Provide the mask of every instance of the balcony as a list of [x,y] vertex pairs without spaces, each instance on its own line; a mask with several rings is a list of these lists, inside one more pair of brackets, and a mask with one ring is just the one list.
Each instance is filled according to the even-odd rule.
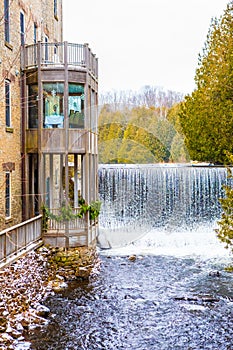
[[[68,146],[67,144],[66,133],[65,129],[59,129],[42,129],[41,142],[40,150],[45,153],[63,153],[67,150],[71,153],[81,153],[79,154],[85,153],[88,148],[89,134],[86,130],[70,129],[68,132]],[[38,153],[38,131],[35,129],[30,129],[26,131],[27,138],[26,136],[26,148],[27,152],[32,153]]]
[[47,43],[37,42],[36,44],[28,45],[22,48],[21,57],[21,69],[25,71],[33,69],[63,69],[68,66],[68,70],[74,68],[79,70],[88,72],[93,78],[98,79],[98,60],[89,47],[88,44],[75,44],[66,42],[58,43]]
[[47,43],[37,42],[37,43],[23,47],[21,53],[21,68],[25,77],[24,82],[24,87],[25,97],[28,101],[28,108],[24,115],[25,127],[25,151],[28,153],[35,153],[39,152],[48,153],[62,153],[66,152],[82,154],[88,152],[92,148],[96,154],[96,142],[91,141],[93,137],[89,135],[91,130],[95,131],[97,123],[97,111],[95,107],[97,105],[98,81],[98,60],[92,52],[87,44],[72,44],[67,42],[57,43]]

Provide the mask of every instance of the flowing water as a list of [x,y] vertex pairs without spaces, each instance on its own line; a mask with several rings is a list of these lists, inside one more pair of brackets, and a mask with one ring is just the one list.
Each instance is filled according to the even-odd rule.
[[103,204],[100,220],[99,249],[101,263],[100,270],[89,282],[74,282],[64,291],[57,293],[46,301],[46,305],[51,309],[48,326],[33,331],[27,336],[31,349],[81,349],[90,350],[99,349],[146,350],[207,349],[222,350],[233,349],[233,277],[223,269],[232,261],[228,252],[217,240],[214,230],[221,212],[218,199],[223,196],[222,185],[227,183],[226,170],[222,168],[146,166],[103,166],[99,168],[100,190],[100,198]]

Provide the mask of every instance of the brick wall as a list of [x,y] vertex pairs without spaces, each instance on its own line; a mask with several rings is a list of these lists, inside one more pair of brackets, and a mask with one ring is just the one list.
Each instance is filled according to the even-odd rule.
[[[37,40],[44,41],[45,34],[50,42],[62,41],[62,0],[57,1],[58,9],[56,19],[54,16],[54,0],[9,0],[10,7],[9,11],[10,15],[10,42],[5,44],[4,33],[4,0],[0,0],[0,230],[17,223],[21,222],[21,193],[22,181],[27,181],[21,178],[21,109],[23,105],[27,106],[27,101],[22,101],[20,91],[20,45],[21,41],[20,32],[20,12],[24,12],[25,24],[25,44],[32,44],[34,39],[34,23],[37,27]],[[5,220],[5,175],[6,171],[10,171],[11,175],[11,199],[12,209],[10,219]],[[5,117],[5,79],[10,80],[11,100],[11,124],[9,128],[6,128]]]

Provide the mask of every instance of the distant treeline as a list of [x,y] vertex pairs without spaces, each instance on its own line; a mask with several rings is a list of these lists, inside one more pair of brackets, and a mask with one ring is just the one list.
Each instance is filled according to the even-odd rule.
[[180,125],[178,113],[183,96],[178,93],[170,91],[163,91],[162,88],[146,86],[141,92],[137,93],[121,91],[122,92],[110,92],[100,96],[100,102],[102,106],[99,118],[99,163],[146,163],[169,162],[185,162],[189,160],[188,152],[185,147]]

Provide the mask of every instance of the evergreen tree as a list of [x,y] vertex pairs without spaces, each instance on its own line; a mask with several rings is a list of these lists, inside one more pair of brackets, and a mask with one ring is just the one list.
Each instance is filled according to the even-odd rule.
[[197,88],[191,95],[186,97],[181,109],[180,116],[181,123],[185,137],[185,142],[189,151],[191,159],[201,161],[207,161],[215,163],[223,163],[226,159],[226,151],[233,152],[233,141],[232,137],[233,129],[233,1],[230,1],[222,17],[218,20],[213,20],[211,24],[203,52],[200,57],[195,79]]
[[[221,242],[225,243],[225,247],[230,248],[232,252],[233,250],[233,191],[232,182],[233,178],[232,171],[230,167],[227,168],[228,172],[228,178],[230,182],[228,185],[224,186],[225,193],[225,197],[220,199],[220,201],[222,209],[222,213],[221,218],[218,222],[219,227],[216,231],[218,237]],[[228,158],[231,163],[233,162],[233,155],[226,154]]]

